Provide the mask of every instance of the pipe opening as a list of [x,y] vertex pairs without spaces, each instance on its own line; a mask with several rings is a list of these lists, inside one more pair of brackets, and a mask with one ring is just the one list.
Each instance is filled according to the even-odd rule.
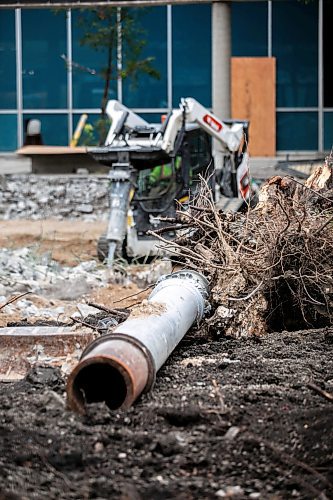
[[73,395],[80,406],[87,404],[99,402],[104,402],[112,410],[120,408],[126,399],[127,393],[127,387],[125,379],[118,369],[108,363],[97,362],[84,366],[77,374],[73,382]]

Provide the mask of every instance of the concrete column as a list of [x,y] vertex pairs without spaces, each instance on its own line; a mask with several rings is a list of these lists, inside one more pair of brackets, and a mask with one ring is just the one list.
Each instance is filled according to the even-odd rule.
[[[229,2],[217,1],[213,1],[212,6],[212,99],[213,111],[220,119],[225,119],[231,116],[231,88],[230,78],[231,38],[231,6]],[[214,147],[216,168],[222,168],[221,147],[215,140]]]

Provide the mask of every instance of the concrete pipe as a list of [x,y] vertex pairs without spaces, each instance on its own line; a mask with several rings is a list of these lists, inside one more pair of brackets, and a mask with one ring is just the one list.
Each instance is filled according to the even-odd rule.
[[118,326],[112,333],[101,336],[90,344],[84,351],[78,364],[69,376],[67,386],[68,404],[73,410],[84,414],[87,404],[95,402],[105,402],[110,409],[129,408],[142,392],[147,392],[152,388],[157,372],[192,325],[202,319],[208,303],[209,289],[207,280],[199,273],[189,270],[185,270],[161,277],[147,301],[132,310],[130,317]]

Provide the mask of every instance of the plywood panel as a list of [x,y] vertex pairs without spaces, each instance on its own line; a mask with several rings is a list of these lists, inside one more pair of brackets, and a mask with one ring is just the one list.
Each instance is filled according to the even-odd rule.
[[27,145],[29,146],[24,146],[17,150],[15,153],[28,156],[35,155],[57,155],[78,154],[83,154],[87,153],[86,147],[81,147],[59,146],[55,146],[33,145]]
[[275,58],[258,57],[233,57],[231,63],[231,108],[232,118],[239,119],[246,119],[250,120],[249,139],[249,150],[251,156],[274,156],[276,151],[276,71]]

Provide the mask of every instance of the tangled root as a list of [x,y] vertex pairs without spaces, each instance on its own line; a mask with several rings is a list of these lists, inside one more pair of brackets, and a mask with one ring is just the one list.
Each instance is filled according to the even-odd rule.
[[317,169],[304,184],[290,177],[273,177],[262,186],[259,195],[259,202],[255,208],[248,207],[247,212],[234,214],[219,211],[214,204],[211,190],[203,178],[200,193],[186,212],[179,210],[173,224],[179,230],[177,239],[171,243],[159,236],[173,256],[175,261],[205,274],[211,282],[213,314],[206,322],[213,331],[237,337],[263,334],[270,330],[281,331],[327,326],[332,324],[333,300],[333,193],[332,164],[328,161]]

